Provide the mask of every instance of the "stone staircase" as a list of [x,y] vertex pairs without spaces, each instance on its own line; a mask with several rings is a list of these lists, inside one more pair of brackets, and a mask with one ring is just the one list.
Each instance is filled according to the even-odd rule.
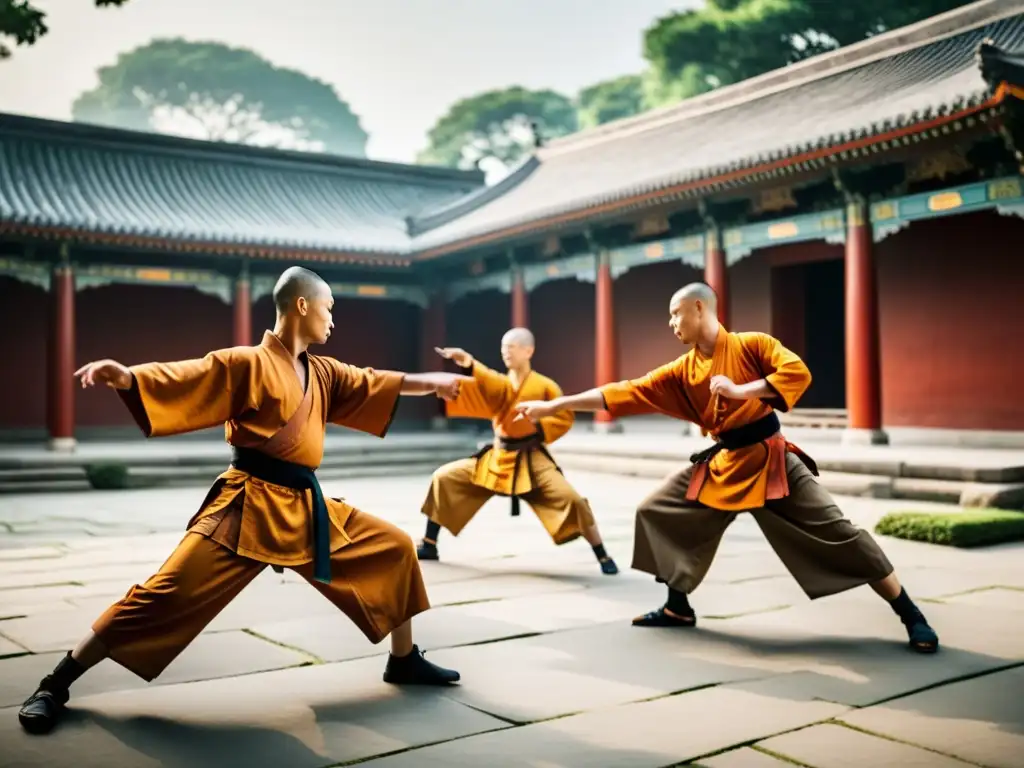
[[847,427],[848,418],[846,409],[807,409],[797,408],[790,412],[778,414],[783,427],[813,430],[841,430]]
[[[867,447],[843,446],[833,442],[797,442],[814,458],[821,472],[819,480],[830,492],[839,495],[950,503],[964,506],[1024,509],[1024,452],[902,447]],[[691,453],[710,444],[702,439],[656,435],[589,435],[571,434],[554,445],[552,453],[562,468],[638,477],[663,478],[686,464]]]
[[[85,470],[90,465],[113,463],[126,465],[132,487],[180,484],[208,484],[228,467],[231,450],[222,441],[135,441],[94,445],[84,444],[73,454],[57,454],[36,448],[6,448],[0,451],[0,493],[90,489]],[[327,437],[323,462],[317,473],[321,480],[338,479],[349,477],[388,476],[431,473],[443,463],[470,455],[474,451],[477,438],[471,434],[439,432],[390,436],[385,440],[357,437]]]

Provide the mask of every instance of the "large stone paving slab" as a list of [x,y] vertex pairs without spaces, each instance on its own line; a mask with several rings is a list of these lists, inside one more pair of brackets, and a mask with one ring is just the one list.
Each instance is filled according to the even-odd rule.
[[[161,685],[251,674],[311,663],[310,657],[289,649],[277,646],[243,632],[203,633],[175,659],[154,683]],[[33,691],[41,678],[52,670],[63,656],[63,652],[0,659],[0,706],[9,706],[22,701]],[[151,686],[115,663],[108,660],[96,666],[74,684],[75,698],[95,693]]]
[[163,686],[75,699],[73,710],[57,730],[43,740],[20,733],[14,709],[0,710],[0,743],[4,750],[3,765],[31,768],[146,766],[281,768],[317,768],[501,728],[507,724],[448,699],[441,690],[400,688],[382,683],[380,660],[307,668],[184,685]]
[[1024,612],[1024,590],[994,587],[941,598],[941,602],[953,605],[964,605],[982,608],[991,609],[997,612],[1011,611],[1018,612]]
[[21,646],[0,635],[0,658],[4,658],[23,654],[27,653],[27,650]]
[[704,758],[692,765],[701,768],[791,768],[794,763],[777,758],[751,748],[736,749],[708,758]]
[[782,735],[760,742],[758,746],[792,760],[816,768],[862,768],[866,766],[898,766],[902,768],[968,768],[969,764],[957,759],[909,745],[870,735],[838,725],[824,724]]
[[569,717],[476,736],[367,762],[373,768],[448,768],[459,767],[518,768],[532,765],[547,768],[660,768],[834,717],[847,709],[840,705],[779,695],[766,682],[706,689],[652,701],[605,708]]
[[866,709],[848,713],[841,717],[843,722],[902,741],[939,751],[981,765],[1003,768],[1018,768],[1024,764],[1024,666],[922,692]]

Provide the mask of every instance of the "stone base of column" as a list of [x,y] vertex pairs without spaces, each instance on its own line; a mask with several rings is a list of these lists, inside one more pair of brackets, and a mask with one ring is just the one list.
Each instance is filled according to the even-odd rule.
[[889,439],[887,433],[881,429],[851,428],[846,428],[842,433],[840,442],[844,445],[866,446],[877,445],[889,445]]
[[620,421],[601,421],[595,420],[593,423],[593,432],[601,434],[618,434],[624,432],[624,428]]
[[75,438],[71,437],[59,437],[55,438],[51,438],[48,445],[50,451],[62,453],[72,453],[76,450],[77,442]]
[[447,418],[440,416],[430,418],[429,427],[431,431],[447,431],[449,425]]

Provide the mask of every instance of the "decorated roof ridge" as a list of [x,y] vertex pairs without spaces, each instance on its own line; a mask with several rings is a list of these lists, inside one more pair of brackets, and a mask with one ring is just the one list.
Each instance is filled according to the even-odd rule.
[[1024,87],[1024,49],[1019,49],[1012,51],[1000,47],[992,39],[985,39],[978,45],[977,58],[984,80],[993,88],[1004,82],[1016,87]]
[[594,146],[601,143],[641,133],[695,117],[729,109],[780,92],[792,89],[941,41],[1022,13],[1021,0],[980,0],[975,3],[922,20],[797,63],[778,68],[762,74],[682,101],[551,140],[539,152],[541,159]]
[[484,174],[479,171],[392,162],[314,152],[213,141],[85,123],[64,121],[0,112],[0,135],[13,135],[43,141],[62,141],[80,145],[89,144],[121,150],[130,149],[149,154],[163,153],[216,162],[230,162],[268,167],[289,168],[306,172],[339,173],[352,177],[414,181],[421,184],[454,185],[483,184]]
[[515,187],[530,175],[540,164],[540,159],[534,154],[530,154],[495,184],[482,187],[434,210],[426,211],[414,216],[406,217],[407,230],[410,236],[414,237],[450,222],[484,205]]

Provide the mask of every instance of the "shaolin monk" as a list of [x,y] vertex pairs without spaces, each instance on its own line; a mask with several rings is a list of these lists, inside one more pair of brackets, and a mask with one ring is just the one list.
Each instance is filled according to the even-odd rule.
[[635,379],[544,402],[520,402],[515,408],[525,419],[538,420],[567,408],[577,411],[605,410],[616,416],[658,413],[693,422],[716,440],[715,445],[691,456],[691,464],[675,474],[639,505],[636,518],[633,567],[668,585],[666,605],[632,621],[638,627],[694,627],[697,617],[687,598],[702,582],[727,527],[740,511],[750,511],[775,552],[809,597],[815,599],[867,584],[889,603],[906,628],[912,649],[926,654],[938,650],[938,637],[899,582],[891,564],[872,536],[846,520],[828,492],[817,483],[815,462],[782,437],[776,410],[789,411],[811,383],[811,375],[801,359],[769,335],[761,333],[729,333],[716,318],[716,294],[701,282],[680,289],[669,304],[671,332],[693,348],[676,360]]
[[619,569],[605,550],[589,503],[568,483],[545,447],[569,432],[575,417],[571,410],[553,409],[534,421],[517,419],[514,406],[522,400],[552,400],[563,394],[557,383],[530,368],[536,344],[532,332],[522,327],[507,331],[501,342],[501,357],[508,371],[505,375],[486,367],[460,348],[435,349],[443,357],[471,373],[473,380],[462,385],[458,397],[445,403],[448,417],[492,420],[494,443],[472,457],[452,462],[435,471],[422,511],[429,518],[425,535],[417,550],[420,560],[438,560],[438,536],[442,526],[456,537],[480,509],[495,494],[512,497],[512,515],[518,515],[520,497],[528,503],[557,546],[584,537],[591,546],[604,574],[615,575]]
[[217,479],[176,550],[148,582],[134,586],[93,624],[91,633],[46,676],[18,713],[24,729],[34,733],[47,733],[61,717],[71,684],[93,665],[108,657],[147,681],[154,680],[267,565],[294,569],[351,619],[373,644],[391,635],[391,652],[382,678],[388,683],[442,685],[459,681],[459,673],[430,664],[413,643],[410,619],[430,607],[412,540],[398,528],[337,500],[324,497],[313,471],[322,461],[326,423],[334,423],[384,438],[401,395],[435,394],[454,399],[465,377],[443,373],[409,374],[361,368],[308,353],[308,346],[326,342],[331,332],[333,300],[328,284],[311,271],[294,266],[283,273],[273,292],[277,313],[275,331],[266,332],[260,345],[217,350],[200,359],[126,367],[110,359],[89,363],[76,372],[84,388],[102,383],[115,389],[147,437],[163,436],[223,425],[233,452],[232,466]]

